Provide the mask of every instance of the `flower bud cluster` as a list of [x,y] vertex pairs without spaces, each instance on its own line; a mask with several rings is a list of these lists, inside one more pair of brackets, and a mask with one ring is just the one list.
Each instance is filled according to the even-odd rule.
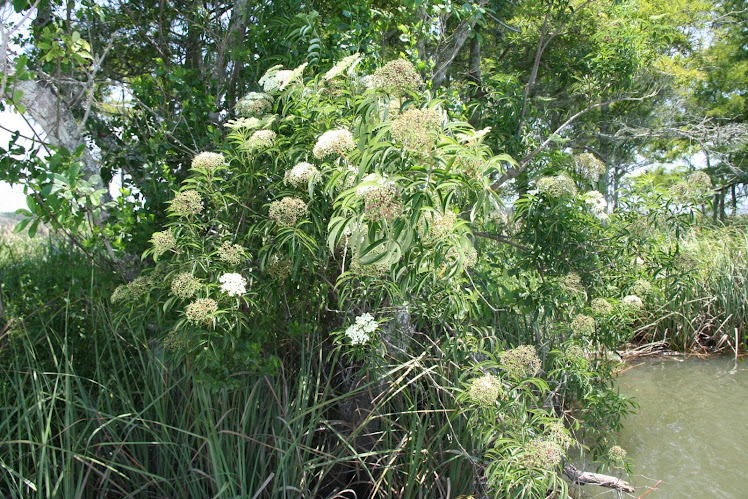
[[356,148],[352,133],[345,129],[336,129],[324,132],[319,138],[313,149],[313,153],[316,158],[321,159],[330,155],[342,155]]
[[626,450],[621,447],[616,445],[610,448],[608,452],[608,456],[611,461],[618,467],[622,467],[625,463],[626,458],[627,454]]
[[192,298],[199,290],[201,286],[201,282],[189,272],[181,272],[172,280],[171,287],[171,292],[179,298],[184,299]]
[[232,244],[228,242],[225,242],[217,248],[216,252],[220,261],[233,265],[238,265],[245,256],[244,248],[238,244]]
[[127,285],[128,295],[129,299],[135,300],[145,295],[154,287],[154,283],[150,276],[140,276],[132,281]]
[[594,190],[585,193],[584,198],[585,203],[589,205],[591,213],[601,220],[606,220],[608,217],[607,208],[608,210],[608,204],[603,194],[598,191]]
[[226,161],[222,153],[202,152],[193,158],[191,165],[192,169],[203,169],[211,171],[225,165]]
[[606,173],[607,169],[605,164],[601,160],[591,153],[582,153],[574,157],[575,162],[582,176],[592,182],[598,182],[599,178]]
[[273,254],[268,260],[265,270],[269,275],[281,281],[283,281],[290,276],[292,269],[291,262],[278,256],[277,254]]
[[244,147],[249,150],[253,150],[266,149],[272,147],[275,141],[277,136],[275,132],[271,130],[258,130],[251,135],[248,140],[244,143]]
[[539,192],[550,198],[570,197],[577,193],[577,188],[573,180],[565,172],[557,175],[541,177],[537,182],[537,187]]
[[198,192],[194,190],[186,190],[178,193],[172,201],[170,207],[175,214],[185,217],[198,214],[202,212],[204,208],[201,201],[201,198]]
[[609,301],[604,298],[594,298],[591,303],[591,309],[594,315],[599,317],[603,317],[608,316],[613,312],[613,306]]
[[270,204],[269,211],[269,217],[274,220],[277,224],[284,226],[295,226],[299,219],[306,215],[307,211],[307,206],[304,201],[296,197],[286,197],[279,200],[274,201]]
[[162,254],[176,249],[177,243],[175,236],[170,230],[165,231],[154,232],[150,241],[153,245],[153,253],[156,258],[160,257]]
[[575,294],[581,294],[585,292],[585,289],[582,282],[581,278],[578,273],[574,272],[570,272],[561,279],[560,284],[563,289],[570,293]]
[[319,170],[311,164],[307,162],[300,162],[291,169],[286,171],[284,177],[284,183],[289,184],[295,187],[302,187],[307,185],[319,175]]
[[455,225],[458,220],[457,214],[451,211],[447,211],[446,213],[442,214],[434,212],[427,216],[428,227],[428,231],[425,237],[425,242],[432,244],[440,242],[446,242],[453,233]]
[[546,426],[545,431],[545,439],[558,444],[563,449],[568,449],[574,441],[567,430],[561,422],[553,422]]
[[415,92],[422,86],[422,81],[420,76],[412,63],[403,59],[399,59],[390,61],[376,70],[371,79],[371,87],[375,89],[381,89],[388,93],[398,96]]
[[110,300],[112,304],[120,302],[126,300],[129,296],[129,292],[128,287],[125,283],[116,287],[111,296]]
[[525,458],[527,467],[537,469],[548,471],[552,471],[556,466],[560,464],[563,454],[563,449],[558,443],[542,439],[536,439],[529,443],[525,449]]
[[455,265],[460,260],[462,260],[462,268],[467,269],[474,267],[477,263],[477,251],[473,245],[461,249],[457,246],[451,246],[446,253],[444,257],[444,266],[447,267]]
[[378,327],[378,324],[372,315],[368,313],[364,313],[355,319],[355,323],[351,325],[346,329],[345,334],[350,340],[352,345],[362,345],[366,343],[370,340],[370,335],[375,332]]
[[410,109],[401,114],[391,123],[390,132],[393,139],[402,145],[405,149],[418,152],[424,152],[429,150],[433,145],[441,126],[441,117],[438,111],[434,109],[429,108],[425,109]]
[[654,288],[652,284],[648,281],[644,279],[638,279],[630,289],[632,295],[648,297],[654,294]]
[[[372,277],[382,277],[388,274],[391,266],[389,260],[385,258],[380,259],[373,263],[363,264],[360,263],[360,259],[358,255],[354,254],[351,261],[350,272],[357,275]],[[376,254],[384,250],[376,249],[372,251]]]
[[541,362],[534,347],[530,345],[521,345],[513,349],[508,350],[502,353],[501,358],[501,366],[510,378],[518,380],[528,377],[534,376],[539,370],[541,366]]
[[469,393],[469,397],[472,401],[481,405],[491,405],[495,404],[501,394],[502,388],[500,380],[491,374],[487,374],[481,377],[473,379],[470,386]]
[[594,318],[583,314],[577,314],[572,321],[571,326],[572,331],[584,337],[590,337],[594,335],[595,331],[595,323]]
[[185,315],[188,322],[195,324],[209,324],[218,309],[218,305],[216,301],[210,298],[198,298],[187,306],[185,310]]
[[273,97],[267,93],[255,92],[250,92],[237,102],[235,109],[239,115],[247,117],[256,116],[261,116],[272,110],[273,102]]
[[622,303],[627,307],[633,310],[640,310],[644,308],[644,304],[641,298],[635,295],[628,295],[623,298]]
[[225,273],[218,279],[221,284],[221,291],[228,294],[230,296],[240,296],[246,293],[247,280],[243,276],[237,273]]
[[373,221],[391,221],[402,214],[403,208],[399,190],[394,182],[383,182],[373,188],[366,190],[364,196],[365,204],[364,211],[367,218]]

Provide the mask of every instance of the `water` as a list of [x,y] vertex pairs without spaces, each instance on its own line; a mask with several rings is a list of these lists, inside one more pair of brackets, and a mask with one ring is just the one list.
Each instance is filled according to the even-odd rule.
[[[618,377],[621,393],[635,398],[640,405],[638,412],[625,420],[625,430],[619,436],[619,444],[627,450],[633,465],[631,483],[636,489],[635,498],[645,493],[661,479],[661,484],[647,495],[647,499],[682,498],[748,498],[748,362],[738,363],[736,372],[734,360],[727,358],[695,359],[664,358],[651,360],[630,362],[633,367]],[[603,488],[587,489],[593,497],[603,492]]]

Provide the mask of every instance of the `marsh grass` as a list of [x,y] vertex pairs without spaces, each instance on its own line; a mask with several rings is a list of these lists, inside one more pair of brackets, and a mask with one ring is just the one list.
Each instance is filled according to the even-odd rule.
[[653,311],[653,319],[641,325],[636,333],[646,341],[661,341],[672,347],[686,351],[697,351],[744,348],[748,346],[747,326],[748,314],[748,234],[743,226],[730,226],[710,229],[694,230],[683,239],[682,248],[690,258],[689,267],[660,279],[663,297]]
[[458,385],[467,359],[457,351],[445,351],[425,340],[420,357],[383,357],[368,369],[341,356],[340,351],[309,334],[294,347],[298,355],[270,375],[239,373],[240,388],[213,390],[196,383],[186,368],[170,360],[145,324],[111,317],[106,297],[113,287],[83,260],[52,245],[5,232],[0,263],[6,307],[2,317],[0,409],[0,495],[11,497],[368,497],[450,497],[473,492],[475,463],[459,442],[471,442],[472,435],[463,418],[456,416],[453,387]]

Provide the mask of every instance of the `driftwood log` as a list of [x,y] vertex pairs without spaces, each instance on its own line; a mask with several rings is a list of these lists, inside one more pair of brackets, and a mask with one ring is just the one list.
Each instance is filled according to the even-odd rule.
[[567,463],[564,467],[564,473],[571,479],[572,483],[582,485],[596,485],[611,488],[625,492],[633,493],[635,490],[629,483],[613,476],[589,472],[582,472],[572,465]]

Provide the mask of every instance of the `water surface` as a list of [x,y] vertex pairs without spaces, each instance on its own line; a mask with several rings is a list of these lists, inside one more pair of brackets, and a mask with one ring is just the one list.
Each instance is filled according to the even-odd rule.
[[[634,361],[629,364],[633,367],[621,374],[618,381],[621,393],[636,399],[640,406],[638,412],[626,419],[624,431],[619,435],[619,444],[627,450],[633,464],[631,483],[637,490],[633,497],[638,497],[661,480],[661,485],[646,495],[647,499],[682,498],[748,498],[748,362],[739,362],[736,369],[734,360],[729,358],[685,359],[681,357]],[[601,494],[604,489],[597,488],[586,491],[594,496]]]

